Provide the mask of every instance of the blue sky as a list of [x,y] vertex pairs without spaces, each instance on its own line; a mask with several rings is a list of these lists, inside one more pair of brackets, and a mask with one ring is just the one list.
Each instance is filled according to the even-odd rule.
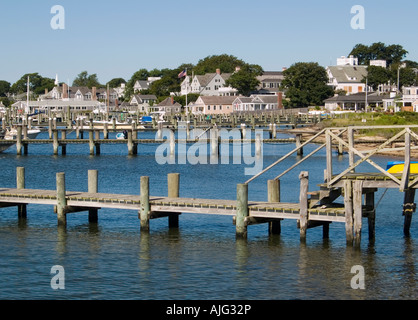
[[[354,45],[360,43],[368,45],[377,42],[402,45],[409,53],[406,59],[418,61],[418,46],[415,21],[418,10],[418,0],[316,0],[266,0],[262,1],[234,0],[213,0],[209,1],[193,0],[155,0],[151,1],[133,0],[105,1],[89,0],[0,0],[0,26],[1,30],[0,65],[0,79],[13,83],[26,73],[37,72],[43,76],[53,78],[58,74],[60,81],[72,81],[82,71],[86,70],[90,74],[97,73],[100,82],[105,83],[113,78],[120,77],[129,80],[133,73],[142,68],[150,69],[175,68],[184,63],[195,63],[210,55],[231,54],[249,63],[259,64],[266,70],[275,71],[299,62],[318,62],[321,66],[334,65],[338,57],[349,54]],[[362,5],[365,11],[365,30],[351,29],[351,8],[355,5]],[[53,30],[49,22],[54,16],[50,9],[55,5],[61,5],[65,10],[65,30]]]

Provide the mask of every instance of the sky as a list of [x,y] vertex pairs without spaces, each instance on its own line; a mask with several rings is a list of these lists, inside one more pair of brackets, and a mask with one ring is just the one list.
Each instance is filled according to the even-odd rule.
[[[237,0],[154,0],[150,1],[136,0],[101,1],[93,0],[0,0],[0,28],[1,32],[0,61],[0,80],[5,80],[13,84],[27,73],[36,73],[54,79],[58,75],[59,81],[71,83],[82,70],[97,75],[100,82],[105,83],[114,78],[129,80],[134,73],[141,68],[151,69],[176,68],[184,63],[197,64],[199,60],[211,55],[225,54],[232,55],[248,63],[261,65],[265,71],[279,71],[298,62],[316,62],[323,66],[335,65],[337,58],[348,55],[356,44],[370,45],[376,42],[401,45],[409,52],[406,59],[418,62],[418,48],[416,18],[418,11],[418,0],[316,0],[265,0],[261,1]],[[364,10],[364,16],[358,11],[352,11],[353,6],[361,6]],[[50,11],[56,4],[62,7],[63,11]]]

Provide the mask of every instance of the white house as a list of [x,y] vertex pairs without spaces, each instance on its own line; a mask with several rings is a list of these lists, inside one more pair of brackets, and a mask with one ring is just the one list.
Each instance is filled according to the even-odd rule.
[[275,110],[279,108],[279,99],[278,95],[252,95],[249,97],[238,97],[234,100],[233,104],[234,112],[252,111],[271,110]]
[[[367,66],[349,65],[339,66],[330,66],[326,68],[327,75],[329,80],[328,85],[332,87],[335,90],[344,90],[347,94],[347,95],[365,92],[366,85],[361,81],[367,77]],[[370,88],[367,89],[370,91]]]
[[205,96],[217,96],[221,95],[218,89],[225,87],[226,82],[232,74],[230,73],[221,73],[221,69],[217,69],[215,73],[208,73],[204,75],[196,75],[192,77],[186,76],[181,85],[181,95],[185,95],[190,93],[194,93],[199,94]]

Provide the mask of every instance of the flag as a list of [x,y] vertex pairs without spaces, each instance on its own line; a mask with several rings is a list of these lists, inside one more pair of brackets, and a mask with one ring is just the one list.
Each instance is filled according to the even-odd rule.
[[183,71],[179,73],[178,78],[181,78],[186,76],[187,74],[187,70],[186,69],[184,70]]

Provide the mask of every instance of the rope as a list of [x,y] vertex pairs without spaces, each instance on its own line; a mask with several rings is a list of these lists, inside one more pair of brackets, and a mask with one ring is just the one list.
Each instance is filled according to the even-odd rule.
[[375,206],[376,210],[379,205],[381,201],[386,193],[388,189],[389,188],[386,188],[382,195],[377,203],[376,208]]

